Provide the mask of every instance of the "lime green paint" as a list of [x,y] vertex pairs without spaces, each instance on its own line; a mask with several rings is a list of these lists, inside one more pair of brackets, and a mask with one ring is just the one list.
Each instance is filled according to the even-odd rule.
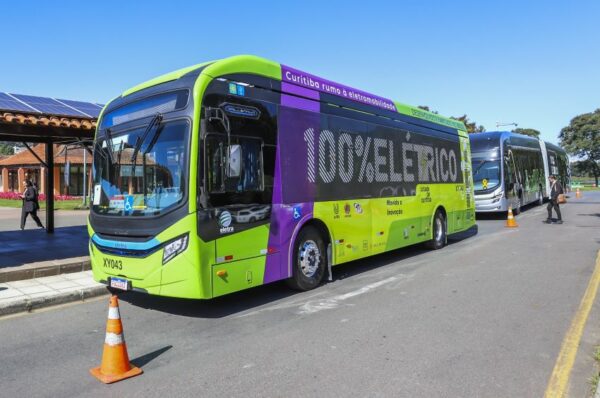
[[[90,248],[90,255],[94,279],[98,281],[102,280],[106,281],[109,276],[124,276],[132,281],[133,287],[144,289],[152,294],[167,296],[187,298],[212,298],[211,276],[208,264],[213,264],[215,256],[214,243],[205,243],[196,238],[196,214],[190,214],[177,222],[156,237],[161,243],[188,232],[190,236],[189,244],[187,250],[174,258],[164,265],[162,263],[163,250],[159,250],[143,259],[103,254],[97,248]],[[105,257],[121,260],[123,268],[119,270],[108,269],[103,266]],[[91,235],[95,232],[88,226]]]
[[460,130],[465,130],[465,126],[462,122],[449,118],[415,107],[398,102],[394,101],[398,112],[407,115],[439,124],[443,125]]
[[[260,226],[246,230],[241,232],[228,235],[218,238],[216,244],[216,258],[223,257],[230,255],[234,256],[233,261],[260,256],[264,256],[266,252],[269,234],[269,225],[265,224]],[[239,243],[244,242],[244,244]]]
[[[263,283],[265,267],[265,256],[253,258],[222,264],[212,265],[213,297],[215,297],[242,290],[252,287],[262,285]],[[221,277],[216,274],[220,271],[224,271],[227,273]]]
[[163,83],[170,81],[176,80],[180,78],[184,75],[192,71],[208,64],[215,61],[206,62],[187,67],[171,72],[162,75],[152,79],[139,84],[127,90],[122,93],[122,97],[124,97],[147,88]]
[[[433,218],[437,209],[443,208],[447,216],[447,230],[449,234],[466,230],[474,225],[474,202],[468,208],[464,184],[422,184],[417,186],[416,196],[411,196],[323,202],[315,203],[313,211],[314,217],[324,222],[328,228],[332,239],[333,253],[332,263],[335,265],[426,241],[432,239],[432,228]],[[355,204],[360,205],[362,212],[357,211]],[[344,210],[349,207],[349,213]]]
[[247,73],[260,75],[281,81],[281,68],[280,64],[263,58],[251,55],[240,55],[238,56],[234,56],[220,60],[205,68],[202,72],[202,74],[215,78],[221,76],[234,73]]

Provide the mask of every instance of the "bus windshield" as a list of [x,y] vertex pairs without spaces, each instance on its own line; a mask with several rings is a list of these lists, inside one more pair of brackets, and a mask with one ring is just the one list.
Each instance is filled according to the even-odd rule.
[[[147,126],[143,126],[120,132],[101,135],[95,144],[93,170],[94,185],[92,210],[97,214],[116,216],[154,216],[165,212],[182,202],[185,196],[187,177],[187,165],[189,130],[189,123],[185,120],[162,122],[146,139],[142,139]],[[136,147],[140,148],[136,153]]]
[[479,158],[472,158],[474,187],[476,191],[483,191],[495,188],[500,184],[500,164],[499,160],[494,160]]

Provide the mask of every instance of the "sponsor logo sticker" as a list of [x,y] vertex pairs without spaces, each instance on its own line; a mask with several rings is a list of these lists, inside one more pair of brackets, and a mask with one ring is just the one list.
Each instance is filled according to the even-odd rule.
[[232,221],[232,217],[230,212],[228,211],[224,211],[220,213],[218,220],[218,224],[220,228],[219,230],[221,234],[234,232],[234,230],[233,226],[231,226]]
[[354,207],[357,214],[362,214],[363,212],[363,210],[360,204],[358,203],[354,203]]

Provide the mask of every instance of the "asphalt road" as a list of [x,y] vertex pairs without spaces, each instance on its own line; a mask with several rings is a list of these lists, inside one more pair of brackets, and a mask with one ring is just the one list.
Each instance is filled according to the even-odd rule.
[[130,358],[145,370],[143,375],[107,387],[89,375],[88,370],[100,363],[107,309],[106,299],[0,320],[0,396],[101,396],[310,397],[539,397],[543,395],[560,347],[592,273],[600,240],[600,193],[586,193],[584,199],[563,206],[565,225],[544,225],[545,209],[533,206],[518,217],[519,229],[504,229],[504,218],[487,217],[479,222],[479,233],[435,252],[411,248],[334,268],[334,281],[307,293],[292,293],[282,284],[270,285],[207,302],[162,299],[130,294],[121,299],[121,308]]

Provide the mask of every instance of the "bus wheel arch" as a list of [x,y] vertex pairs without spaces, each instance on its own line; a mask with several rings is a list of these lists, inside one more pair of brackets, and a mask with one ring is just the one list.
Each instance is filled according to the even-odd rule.
[[432,239],[426,242],[427,247],[433,250],[437,250],[443,248],[447,243],[447,230],[448,222],[446,209],[441,205],[437,207],[431,220]]
[[331,263],[331,250],[330,245],[331,239],[327,227],[321,220],[315,219],[311,219],[302,225],[295,237],[291,252],[291,266],[292,276],[285,281],[293,289],[302,291],[311,290],[319,285],[327,273],[328,267]]

